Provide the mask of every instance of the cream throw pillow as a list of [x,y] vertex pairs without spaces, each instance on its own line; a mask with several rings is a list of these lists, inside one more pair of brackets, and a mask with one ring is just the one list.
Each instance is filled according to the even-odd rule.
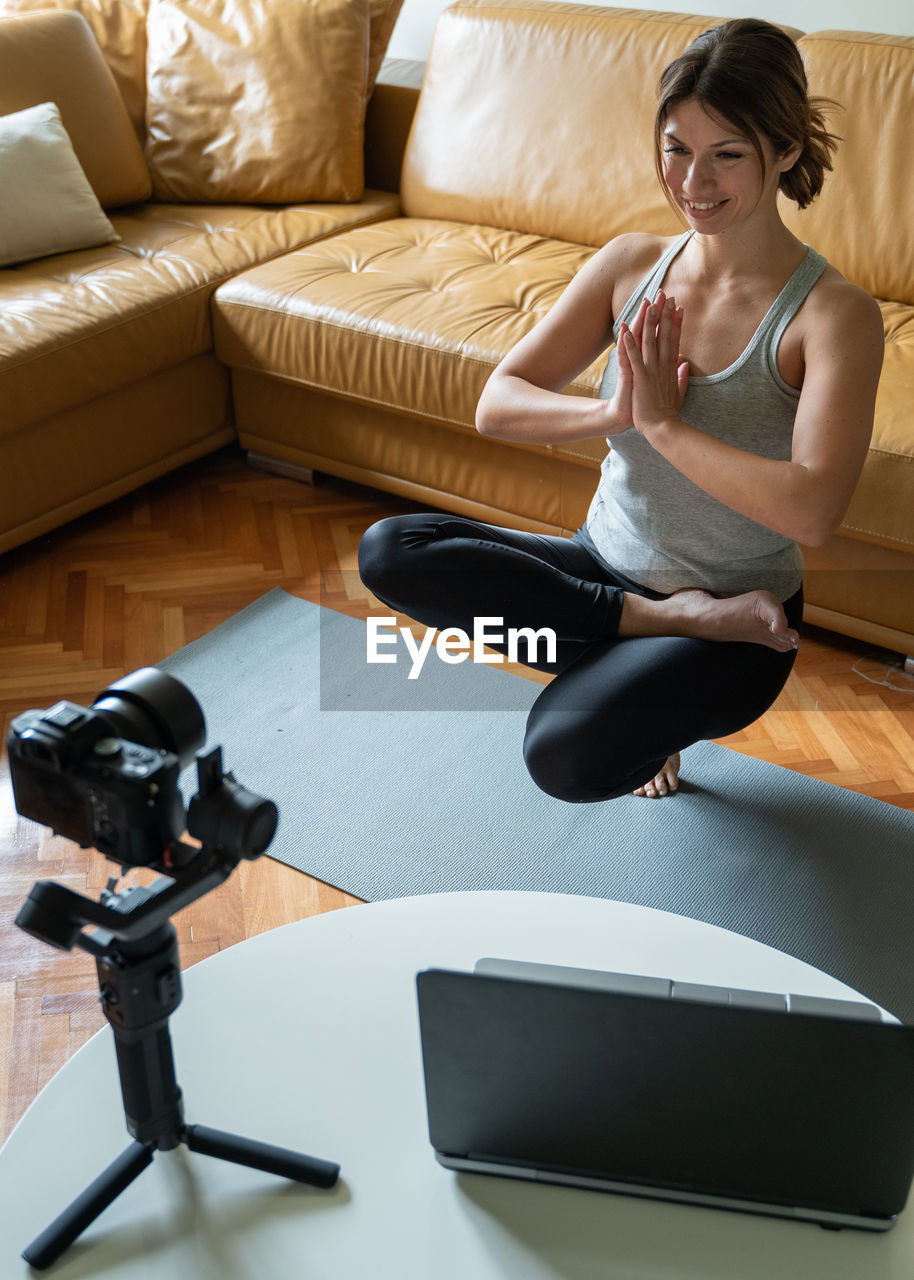
[[78,160],[56,104],[49,102],[0,117],[0,266],[108,243],[119,239],[98,200]]
[[280,203],[303,201],[355,201],[362,197],[364,118],[367,98],[370,18],[369,0],[169,0],[150,0],[147,22],[146,156],[157,198],[174,201]]

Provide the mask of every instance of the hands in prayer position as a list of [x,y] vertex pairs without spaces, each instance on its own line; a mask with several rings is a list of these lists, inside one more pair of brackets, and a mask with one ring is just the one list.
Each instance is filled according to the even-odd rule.
[[617,411],[621,416],[627,409],[628,423],[644,435],[654,426],[677,419],[687,390],[689,372],[688,361],[680,356],[679,345],[683,315],[682,307],[677,307],[674,299],[660,290],[654,302],[644,298],[632,328],[623,322],[620,326],[617,350],[619,377],[613,404],[618,400]]

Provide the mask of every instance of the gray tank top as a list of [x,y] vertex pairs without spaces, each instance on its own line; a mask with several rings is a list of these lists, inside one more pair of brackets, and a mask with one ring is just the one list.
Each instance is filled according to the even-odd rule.
[[[734,511],[702,491],[653,449],[634,427],[607,439],[609,449],[585,527],[602,558],[635,582],[664,593],[697,586],[723,597],[765,587],[784,601],[801,586],[804,560],[796,543]],[[742,450],[776,460],[789,460],[799,391],[781,379],[775,355],[784,330],[828,264],[812,248],[773,303],[744,351],[725,371],[690,379],[681,412],[682,419],[708,434]],[[615,336],[622,321],[632,324],[643,296],[655,297],[671,263],[693,234],[690,230],[672,244],[628,300],[614,327]],[[619,372],[614,346],[599,392],[601,398],[611,398]]]

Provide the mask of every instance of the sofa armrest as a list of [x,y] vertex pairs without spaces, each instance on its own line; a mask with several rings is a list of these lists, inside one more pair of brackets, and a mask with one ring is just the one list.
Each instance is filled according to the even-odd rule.
[[404,59],[386,58],[382,64],[373,94],[367,106],[365,125],[365,182],[367,187],[385,191],[399,191],[401,168],[407,140],[422,85],[425,63]]

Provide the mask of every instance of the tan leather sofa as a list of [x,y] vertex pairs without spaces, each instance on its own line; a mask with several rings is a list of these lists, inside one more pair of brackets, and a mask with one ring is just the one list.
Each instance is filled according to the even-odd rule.
[[[111,483],[120,491],[236,433],[243,447],[282,466],[329,472],[452,510],[542,531],[571,531],[584,516],[605,447],[602,439],[566,447],[519,446],[480,437],[474,430],[475,406],[484,382],[500,358],[554,301],[594,248],[632,228],[673,235],[680,229],[657,186],[649,144],[656,80],[663,65],[717,19],[525,0],[458,0],[439,20],[420,94],[404,66],[389,67],[370,107],[365,136],[378,186],[400,196],[369,195],[351,207],[232,211],[257,221],[258,264],[248,268],[234,258],[221,283],[213,271],[201,289],[194,354],[165,364],[168,379],[194,360],[205,365],[217,401],[223,369],[231,369],[231,423],[207,401],[211,426],[202,429],[203,408],[191,408],[185,442]],[[908,163],[907,123],[914,109],[914,39],[853,33],[797,34],[814,89],[845,104],[835,126],[845,140],[823,196],[807,213],[784,212],[793,229],[881,301],[888,345],[873,443],[862,480],[839,537],[807,554],[807,618],[839,632],[914,654],[914,240],[914,167]],[[20,523],[14,542],[75,512],[60,502],[55,511]],[[568,388],[568,394],[594,395],[602,374],[602,359]],[[143,219],[192,222],[204,214],[146,205]],[[145,419],[149,447],[162,426]],[[131,379],[137,392],[160,368]],[[17,426],[22,445],[32,433]]]
[[[99,22],[94,32],[84,15],[69,8],[11,14],[15,2],[0,5],[0,116],[46,101],[56,102],[83,168],[121,241],[0,268],[0,552],[37,536],[235,438],[228,371],[213,352],[211,301],[218,284],[249,267],[339,231],[397,213],[397,195],[367,188],[360,199],[336,203],[178,203],[153,197],[153,180],[144,151],[142,9],[116,0],[83,5]],[[103,57],[99,41],[109,37]]]

